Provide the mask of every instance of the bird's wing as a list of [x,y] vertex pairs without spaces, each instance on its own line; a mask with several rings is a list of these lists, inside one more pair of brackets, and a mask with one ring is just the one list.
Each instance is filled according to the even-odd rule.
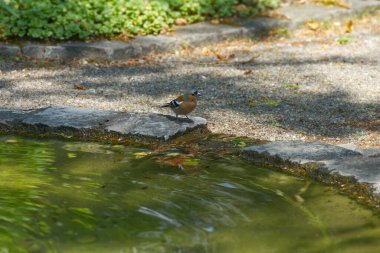
[[183,102],[184,101],[179,101],[175,99],[176,100],[172,100],[170,103],[170,107],[171,107],[175,108],[180,106]]
[[197,101],[194,101],[195,97],[190,94],[184,94],[171,101],[171,102],[164,105],[161,107],[167,107],[176,108],[180,106],[181,104],[185,102],[185,104],[190,103],[188,102],[193,103]]
[[169,106],[173,108],[176,108],[180,106],[183,102],[187,102],[188,101],[187,96],[188,95],[182,95],[173,100],[168,104],[170,104]]
[[176,101],[180,102],[187,101],[185,99],[185,95],[182,95],[178,97],[174,100],[172,101]]

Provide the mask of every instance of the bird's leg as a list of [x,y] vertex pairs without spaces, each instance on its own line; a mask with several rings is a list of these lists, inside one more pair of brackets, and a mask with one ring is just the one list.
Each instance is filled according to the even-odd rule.
[[191,120],[190,119],[187,115],[185,115],[187,119]]
[[176,118],[178,118],[178,114],[176,114]]

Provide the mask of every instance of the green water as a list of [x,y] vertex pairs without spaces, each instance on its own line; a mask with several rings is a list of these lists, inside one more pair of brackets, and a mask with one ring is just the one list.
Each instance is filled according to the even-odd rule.
[[[172,150],[158,156],[148,150],[116,145],[24,139],[12,136],[0,137],[0,253],[13,252],[167,252],[263,253],[306,252],[380,252],[380,219],[348,198],[337,193],[334,189],[302,179],[282,174],[247,163],[222,159],[209,159],[192,157]],[[182,168],[173,165],[182,159]]]

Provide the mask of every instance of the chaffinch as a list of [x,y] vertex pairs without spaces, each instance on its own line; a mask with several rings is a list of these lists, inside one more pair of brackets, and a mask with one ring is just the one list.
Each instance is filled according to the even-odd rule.
[[170,107],[176,115],[177,118],[178,116],[179,115],[184,115],[189,119],[187,115],[188,114],[190,113],[196,108],[197,104],[197,98],[202,96],[202,95],[197,89],[194,93],[186,94],[184,94],[175,99],[168,103],[161,106],[162,107]]

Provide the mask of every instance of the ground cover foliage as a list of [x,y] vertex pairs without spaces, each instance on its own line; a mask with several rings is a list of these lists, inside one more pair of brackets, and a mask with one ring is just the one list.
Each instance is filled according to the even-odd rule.
[[102,36],[114,36],[120,34],[131,36],[139,34],[157,34],[168,31],[180,18],[186,24],[209,19],[218,19],[231,16],[253,16],[278,5],[278,0],[78,0],[0,0],[0,38],[24,38],[65,40],[72,39],[85,39]]

